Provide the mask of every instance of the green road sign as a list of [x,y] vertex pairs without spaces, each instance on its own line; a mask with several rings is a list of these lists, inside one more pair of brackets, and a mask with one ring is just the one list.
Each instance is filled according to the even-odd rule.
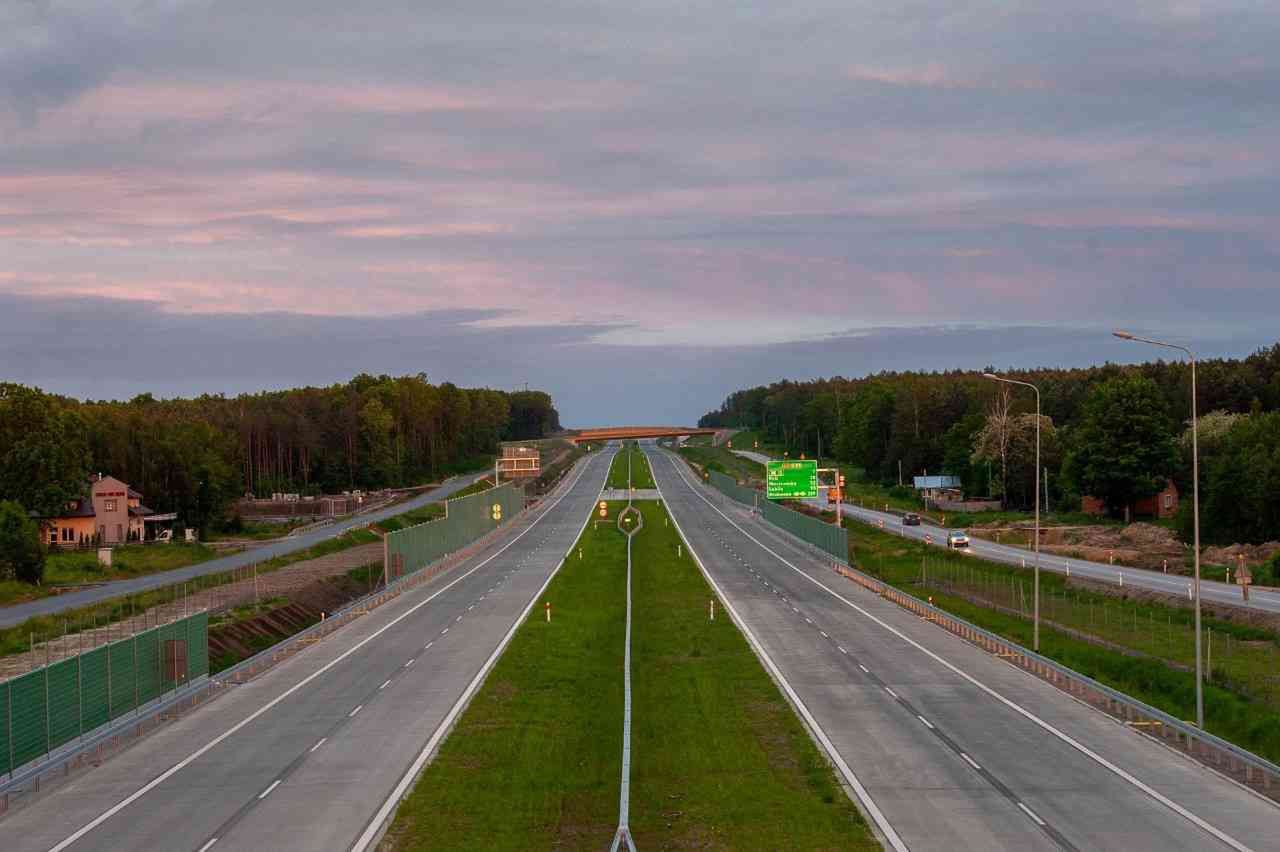
[[813,498],[818,496],[817,462],[813,460],[783,460],[767,462],[767,498],[771,500]]

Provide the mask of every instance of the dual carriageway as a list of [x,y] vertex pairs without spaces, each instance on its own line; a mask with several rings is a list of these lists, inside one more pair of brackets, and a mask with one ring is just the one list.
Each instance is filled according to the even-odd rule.
[[[644,446],[656,484],[691,552],[761,659],[800,714],[887,847],[895,849],[1263,849],[1280,847],[1280,811],[1274,803],[1149,738],[831,572],[829,561],[698,481],[679,458],[650,444]],[[311,648],[153,734],[122,754],[15,809],[0,824],[4,850],[123,849],[371,849],[392,812],[558,569],[604,489],[613,449],[583,458],[554,493],[450,573],[392,600]]]

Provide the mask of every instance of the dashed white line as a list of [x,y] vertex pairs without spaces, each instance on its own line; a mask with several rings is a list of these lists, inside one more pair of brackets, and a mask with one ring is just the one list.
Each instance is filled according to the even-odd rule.
[[382,690],[386,688],[391,683],[391,679],[387,679],[379,688],[379,690]]
[[424,651],[429,649],[434,643],[434,639],[433,641],[427,643],[423,648]]
[[824,631],[819,630],[820,634],[823,638],[829,638],[827,633]]
[[887,693],[894,698],[897,699],[900,697],[890,688],[886,686],[884,688]]
[[441,631],[441,635],[447,634],[450,628],[446,627]]
[[455,623],[459,622],[462,620],[462,616],[460,615],[455,619]]
[[934,725],[921,715],[917,714],[917,718],[927,727],[932,730],[934,729]]
[[349,718],[353,717],[363,708],[363,704],[353,709],[349,714]]
[[281,779],[277,779],[267,788],[263,792],[259,794],[258,798],[259,800],[264,799],[281,783]]
[[416,660],[416,658],[412,658],[404,664],[404,668],[407,668],[413,665]]
[[981,771],[980,765],[976,763],[973,759],[964,752],[960,752],[960,756],[976,770]]
[[202,846],[197,852],[205,852],[213,846],[217,842],[218,838],[213,837]]
[[309,753],[313,753],[317,750],[327,741],[327,736],[326,738],[322,738],[315,743],[309,751]]
[[1040,826],[1042,827],[1046,825],[1045,821],[1042,819],[1033,811],[1022,802],[1018,802],[1018,807],[1024,811],[1028,816]]

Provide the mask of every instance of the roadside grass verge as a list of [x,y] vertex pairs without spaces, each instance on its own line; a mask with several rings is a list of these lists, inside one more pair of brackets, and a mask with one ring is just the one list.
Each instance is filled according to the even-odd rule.
[[607,521],[591,522],[543,596],[552,606],[552,622],[546,623],[541,605],[534,608],[408,798],[401,805],[387,838],[393,849],[606,850],[616,827],[621,759],[625,617],[626,542],[613,523],[621,504],[613,503]]
[[[1144,598],[1124,598],[1094,590],[1047,571],[1041,573],[1041,654],[1181,719],[1194,719],[1194,631],[1189,610],[1159,604]],[[932,548],[860,525],[850,537],[851,560],[854,565],[919,598],[932,596],[935,606],[1027,647],[1032,645],[1032,588],[1030,571]],[[1211,617],[1203,620],[1207,635],[1212,630],[1214,651],[1205,686],[1206,727],[1210,732],[1273,761],[1280,760],[1280,675],[1276,633]]]
[[689,849],[794,850],[879,848],[860,814],[839,785],[833,771],[736,627],[718,605],[714,622],[709,619],[709,603],[714,595],[685,548],[677,557],[679,535],[658,501],[636,502],[646,521],[633,544],[633,700],[631,829],[639,849]]
[[704,469],[714,470],[731,475],[740,480],[756,480],[763,481],[765,474],[764,465],[736,455],[725,447],[695,446],[686,445],[678,450],[680,456]]
[[36,586],[14,580],[0,581],[0,607],[39,599],[53,595],[53,586],[101,583],[132,578],[188,566],[222,555],[206,545],[199,543],[173,543],[169,544],[137,544],[113,546],[112,565],[109,569],[99,563],[96,549],[50,552],[46,560],[44,584]]

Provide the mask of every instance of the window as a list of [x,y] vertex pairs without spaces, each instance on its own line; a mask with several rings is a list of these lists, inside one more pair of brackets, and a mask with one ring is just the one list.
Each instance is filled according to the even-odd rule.
[[53,545],[57,543],[57,537],[58,529],[55,527],[50,527],[49,532],[49,544]]
[[68,527],[61,530],[63,542],[71,543],[75,541],[74,532],[72,528]]
[[1172,508],[1173,502],[1173,498],[1171,494],[1165,494],[1163,497],[1164,504],[1164,508],[1168,509]]
[[105,500],[104,511],[109,512],[116,512],[116,500],[112,499],[107,499],[109,500]]

